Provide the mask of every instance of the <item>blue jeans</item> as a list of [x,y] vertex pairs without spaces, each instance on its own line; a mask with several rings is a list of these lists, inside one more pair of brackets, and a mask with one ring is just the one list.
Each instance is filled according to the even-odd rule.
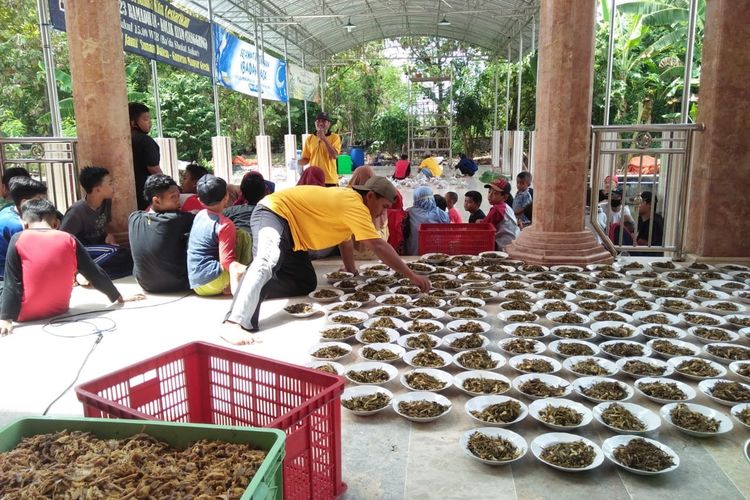
[[421,173],[422,173],[428,178],[432,178],[433,176],[432,172],[427,168],[422,168]]

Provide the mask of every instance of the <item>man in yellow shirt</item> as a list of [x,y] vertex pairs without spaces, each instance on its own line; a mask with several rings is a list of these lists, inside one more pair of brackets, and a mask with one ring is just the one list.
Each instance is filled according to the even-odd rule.
[[238,345],[254,343],[255,339],[246,332],[257,331],[260,305],[265,299],[308,294],[317,287],[316,275],[307,251],[339,246],[345,270],[356,274],[357,270],[353,255],[353,238],[371,250],[386,264],[406,277],[424,292],[430,289],[430,281],[408,268],[388,242],[381,238],[373,223],[373,219],[378,217],[391,206],[397,195],[396,189],[385,177],[371,177],[364,185],[356,185],[351,188],[326,188],[318,186],[297,186],[265,197],[258,204],[252,215],[251,222],[254,258],[240,284],[225,322],[238,325],[245,331],[227,331],[221,336],[227,341]]
[[331,123],[328,113],[322,112],[317,115],[315,123],[316,133],[308,137],[304,144],[301,158],[299,164],[303,166],[307,165],[316,166],[322,169],[325,174],[325,183],[327,187],[338,186],[337,158],[341,150],[341,140],[339,135],[328,131]]
[[428,152],[419,166],[419,171],[429,178],[436,177],[440,177],[442,174],[442,167],[438,163],[436,159]]

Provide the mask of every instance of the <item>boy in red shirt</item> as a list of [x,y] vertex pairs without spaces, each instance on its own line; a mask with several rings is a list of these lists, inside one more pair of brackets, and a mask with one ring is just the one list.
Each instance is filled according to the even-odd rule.
[[461,215],[459,211],[454,207],[458,200],[458,196],[457,193],[449,191],[445,196],[448,212],[450,223],[463,223]]
[[55,230],[58,225],[57,211],[53,204],[42,198],[24,203],[21,210],[25,230],[14,235],[10,241],[5,267],[5,281],[0,306],[0,337],[12,333],[14,321],[31,321],[59,315],[68,310],[75,274],[79,272],[98,290],[105,294],[111,302],[122,302],[145,298],[140,294],[125,300],[107,275],[92,259],[84,246],[73,236],[66,232]]

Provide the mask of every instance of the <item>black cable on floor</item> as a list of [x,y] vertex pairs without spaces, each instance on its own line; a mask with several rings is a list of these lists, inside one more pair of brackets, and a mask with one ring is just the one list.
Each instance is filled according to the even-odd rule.
[[[102,316],[94,319],[108,321],[109,325],[105,328],[97,326],[91,319],[84,319],[83,317],[95,314],[137,310],[169,305],[177,302],[191,295],[192,291],[182,296],[168,301],[153,304],[130,307],[126,307],[99,309],[61,316],[49,320],[41,329],[49,335],[62,338],[80,338],[95,335],[97,336],[91,348],[81,363],[74,379],[47,407],[44,411],[42,415],[46,415],[54,404],[58,401],[75,385],[91,355],[104,337],[104,334],[116,330],[117,324],[113,319]],[[51,328],[60,327],[70,324],[85,324],[93,327],[91,332],[75,335],[64,335],[52,332]]]

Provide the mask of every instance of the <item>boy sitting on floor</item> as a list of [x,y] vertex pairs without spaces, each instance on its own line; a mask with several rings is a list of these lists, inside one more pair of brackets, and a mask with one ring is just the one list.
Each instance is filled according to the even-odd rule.
[[29,172],[24,168],[20,167],[12,167],[4,170],[2,176],[2,182],[0,185],[0,210],[10,206],[14,205],[10,192],[10,186],[9,186],[11,179],[18,177],[24,177],[29,178],[30,176]]
[[162,293],[190,291],[187,268],[187,242],[194,218],[193,214],[179,211],[180,190],[175,181],[167,175],[155,174],[147,178],[144,188],[144,196],[151,206],[147,211],[136,211],[130,214],[128,221],[130,245],[134,263],[133,273],[140,286],[147,292]]
[[72,284],[77,271],[89,280],[93,287],[105,294],[110,301],[119,303],[143,299],[141,294],[125,300],[102,269],[95,264],[82,244],[68,233],[56,230],[58,223],[56,208],[48,200],[36,199],[26,202],[22,207],[22,216],[25,230],[14,235],[10,242],[5,267],[5,284],[0,302],[0,337],[12,333],[14,321],[32,321],[61,314],[68,310],[72,289]]
[[114,193],[112,178],[106,168],[95,166],[82,168],[79,175],[79,181],[86,193],[85,198],[72,204],[64,216],[60,229],[73,235],[84,245],[94,261],[103,269],[112,280],[132,274],[133,263],[130,251],[117,245],[111,225],[112,200]]
[[233,222],[221,213],[227,206],[229,198],[226,181],[207,173],[197,182],[197,193],[200,201],[207,207],[196,214],[188,241],[187,262],[190,287],[200,296],[231,295],[252,258],[252,246],[249,234],[241,230],[237,230]]
[[23,230],[23,224],[20,214],[20,207],[27,201],[33,199],[40,199],[46,197],[47,191],[47,187],[40,181],[25,176],[21,176],[12,179],[9,183],[10,185],[10,195],[13,201],[12,205],[6,207],[0,211],[0,273],[4,272],[6,255],[10,241],[13,235]]

